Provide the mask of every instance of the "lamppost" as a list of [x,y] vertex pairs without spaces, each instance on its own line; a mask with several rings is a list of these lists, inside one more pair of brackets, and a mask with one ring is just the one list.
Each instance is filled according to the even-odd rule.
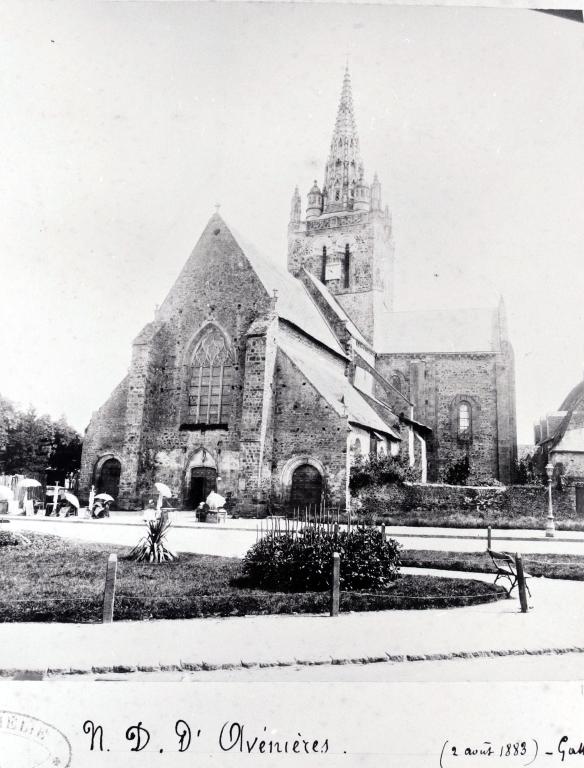
[[548,481],[548,513],[546,523],[546,537],[555,537],[555,525],[553,513],[552,490],[552,481],[554,468],[550,461],[545,468]]

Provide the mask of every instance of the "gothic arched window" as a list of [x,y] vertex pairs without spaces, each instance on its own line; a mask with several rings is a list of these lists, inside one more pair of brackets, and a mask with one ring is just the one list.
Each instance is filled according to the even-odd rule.
[[188,406],[189,420],[194,423],[216,424],[227,423],[232,401],[233,365],[225,338],[219,329],[213,327],[208,330],[197,343],[192,356],[188,389]]
[[395,389],[402,394],[405,394],[405,382],[402,375],[396,373],[392,375],[390,382]]

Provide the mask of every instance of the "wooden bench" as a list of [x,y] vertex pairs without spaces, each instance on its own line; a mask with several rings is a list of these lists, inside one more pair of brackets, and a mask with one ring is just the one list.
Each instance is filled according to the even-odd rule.
[[[509,553],[505,552],[497,552],[489,549],[488,553],[496,569],[496,577],[494,583],[495,585],[499,579],[507,579],[511,585],[507,591],[508,597],[517,585],[518,579],[515,557]],[[524,571],[524,576],[526,581],[525,586],[530,597],[532,597],[526,580],[532,577]]]

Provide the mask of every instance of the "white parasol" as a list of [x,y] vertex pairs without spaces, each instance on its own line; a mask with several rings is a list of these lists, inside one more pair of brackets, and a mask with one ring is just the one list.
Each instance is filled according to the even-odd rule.
[[[41,483],[37,480],[32,478],[25,478],[20,482],[19,487],[24,488],[23,503],[24,508],[30,507],[32,504],[32,500],[28,498],[28,493],[27,489],[30,488],[41,487]],[[30,504],[27,503],[30,501]]]
[[95,499],[100,500],[113,502],[114,498],[110,495],[106,493],[100,493],[95,496]]
[[25,488],[35,487],[39,487],[42,485],[41,484],[38,480],[30,478],[26,478],[20,483],[20,487]]
[[223,507],[226,501],[224,497],[214,491],[210,491],[212,492],[207,496],[206,501],[210,508],[216,510]]
[[77,509],[81,508],[80,507],[80,504],[78,498],[73,494],[65,491],[64,496],[65,500],[67,501],[73,506]]
[[157,490],[163,497],[170,498],[174,495],[172,491],[166,484],[160,482],[156,482],[155,487]]
[[159,512],[162,508],[163,498],[171,498],[173,494],[171,489],[165,484],[160,482],[156,482],[155,487],[159,493],[156,507]]
[[12,501],[14,497],[13,491],[9,487],[5,486],[0,486],[0,500],[5,500]]

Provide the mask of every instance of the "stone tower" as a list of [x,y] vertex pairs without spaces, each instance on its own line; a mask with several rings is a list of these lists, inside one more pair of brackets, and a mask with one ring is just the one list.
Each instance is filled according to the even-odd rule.
[[347,67],[344,76],[340,101],[321,190],[316,179],[308,194],[305,222],[301,220],[301,201],[297,187],[292,198],[291,215],[288,231],[288,269],[296,275],[303,266],[327,286],[366,338],[375,345],[383,332],[384,325],[393,303],[393,250],[390,215],[387,207],[383,209],[381,199],[381,186],[376,174],[371,184],[366,182],[354,115],[350,75]]

